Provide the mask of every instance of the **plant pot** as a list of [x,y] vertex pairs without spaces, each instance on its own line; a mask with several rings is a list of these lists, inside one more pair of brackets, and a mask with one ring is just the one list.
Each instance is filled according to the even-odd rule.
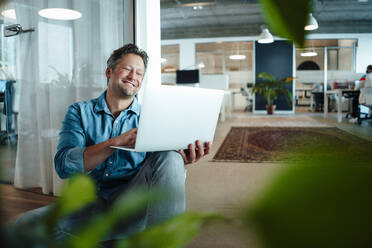
[[276,105],[266,105],[267,113],[269,115],[273,115],[274,113],[274,111],[276,107]]

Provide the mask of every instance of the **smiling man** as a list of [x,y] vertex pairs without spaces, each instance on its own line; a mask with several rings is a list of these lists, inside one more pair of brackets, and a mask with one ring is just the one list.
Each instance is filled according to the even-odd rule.
[[[166,190],[168,194],[168,200],[159,204],[148,204],[147,211],[132,223],[123,227],[119,232],[119,236],[138,231],[185,211],[185,172],[184,165],[196,162],[210,151],[210,143],[203,144],[198,141],[189,145],[188,150],[147,153],[133,152],[113,149],[109,146],[134,146],[135,142],[140,115],[140,107],[136,95],[141,87],[148,60],[147,53],[131,43],[114,51],[108,59],[106,72],[107,82],[107,90],[97,98],[86,102],[75,103],[69,107],[62,125],[59,142],[54,162],[57,174],[62,178],[68,178],[77,173],[85,173],[91,176],[96,182],[98,189],[99,200],[87,208],[75,214],[58,226],[59,230],[56,234],[56,239],[62,239],[69,233],[76,223],[80,223],[88,217],[106,209],[121,194],[136,187],[149,188],[158,187]],[[44,210],[38,209],[27,213],[19,219],[29,219],[31,215],[40,215]]]

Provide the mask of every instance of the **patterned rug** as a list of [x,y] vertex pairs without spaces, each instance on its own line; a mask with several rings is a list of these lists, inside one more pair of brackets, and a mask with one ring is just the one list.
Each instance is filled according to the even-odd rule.
[[334,127],[264,127],[232,127],[227,136],[218,150],[212,161],[217,162],[265,162],[284,161],[289,159],[291,151],[295,151],[318,144],[323,144],[326,142],[329,148],[336,147],[361,147],[372,146],[372,142],[367,141],[356,136]]

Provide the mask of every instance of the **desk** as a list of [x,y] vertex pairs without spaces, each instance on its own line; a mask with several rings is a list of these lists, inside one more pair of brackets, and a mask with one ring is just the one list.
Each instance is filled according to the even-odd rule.
[[242,91],[239,89],[235,89],[230,91],[231,95],[231,104],[232,106],[231,105],[232,110],[235,110],[235,98],[237,94],[242,94]]
[[311,105],[312,88],[300,88],[295,90],[295,106],[309,106],[309,104]]
[[330,90],[326,91],[326,94],[324,106],[324,117],[325,119],[328,118],[328,95],[337,95],[337,119],[340,124],[342,121],[342,98],[343,94],[348,94],[357,93],[358,91],[359,90],[345,89],[337,89],[335,90]]

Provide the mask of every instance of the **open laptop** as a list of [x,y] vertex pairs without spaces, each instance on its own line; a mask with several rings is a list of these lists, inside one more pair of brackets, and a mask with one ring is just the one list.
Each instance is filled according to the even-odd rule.
[[143,100],[141,106],[141,111],[136,141],[134,149],[120,146],[111,146],[114,148],[139,152],[164,151],[170,150],[187,149],[188,144],[193,144],[197,139],[202,142],[213,141],[215,131],[222,102],[224,94],[222,90],[205,89],[189,87],[169,86],[149,86],[144,89]]

